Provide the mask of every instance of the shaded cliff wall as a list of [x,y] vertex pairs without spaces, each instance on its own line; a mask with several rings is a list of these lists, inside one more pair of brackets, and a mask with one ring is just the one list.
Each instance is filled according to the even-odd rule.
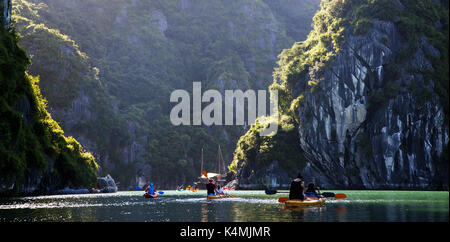
[[9,27],[11,23],[11,0],[1,0],[0,3],[0,9],[1,13],[0,20],[0,24],[2,24],[5,28],[9,28]]
[[[439,164],[439,156],[448,144],[448,127],[445,123],[444,110],[440,107],[438,95],[432,95],[424,100],[412,93],[410,87],[414,84],[432,92],[434,86],[422,73],[433,68],[428,56],[440,57],[439,51],[429,44],[426,37],[422,36],[417,50],[405,64],[399,66],[398,74],[394,79],[389,69],[395,61],[394,55],[407,45],[391,22],[375,21],[372,28],[363,37],[348,34],[345,45],[323,74],[324,78],[315,92],[306,94],[304,103],[299,109],[300,125],[299,129],[300,145],[310,160],[304,173],[323,185],[336,187],[369,188],[416,188],[433,186],[437,187],[442,183],[448,185],[448,164]],[[383,90],[381,100],[375,100],[374,93],[378,90]],[[388,85],[392,85],[391,94],[382,89]]]
[[[287,136],[296,138],[295,144],[299,149],[289,149],[279,153],[278,140],[286,132],[279,132],[272,138],[261,138],[257,131],[263,126],[256,124],[240,140],[230,169],[235,173],[234,178],[239,187],[287,187],[298,171],[302,172],[307,181],[313,181],[323,188],[370,189],[448,189],[448,47],[448,1],[408,0],[385,1],[353,0],[344,1],[334,0],[322,0],[321,9],[314,17],[313,29],[305,41],[297,42],[289,49],[284,50],[279,56],[278,66],[274,71],[274,82],[270,88],[279,91],[279,123],[281,127],[295,127],[298,131]],[[261,162],[261,157],[269,157],[269,161]]]

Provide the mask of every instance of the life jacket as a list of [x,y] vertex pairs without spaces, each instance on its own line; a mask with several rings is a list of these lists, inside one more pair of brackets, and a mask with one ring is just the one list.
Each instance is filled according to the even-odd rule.
[[208,195],[212,194],[213,195],[216,193],[214,192],[216,187],[214,184],[210,183],[209,182],[206,186],[207,192]]
[[290,188],[289,199],[304,199],[304,193],[303,195],[304,190],[303,189],[302,184],[304,184],[304,181],[302,180],[295,180],[291,182]]
[[153,183],[151,183],[147,192],[147,193],[152,194],[154,194],[154,190]]

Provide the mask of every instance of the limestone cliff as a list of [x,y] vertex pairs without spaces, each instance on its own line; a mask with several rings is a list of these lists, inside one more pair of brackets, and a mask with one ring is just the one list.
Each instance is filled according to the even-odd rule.
[[[88,152],[72,137],[65,136],[63,131],[57,122],[55,122],[47,111],[46,101],[42,95],[38,86],[39,78],[29,75],[26,71],[30,61],[26,53],[19,44],[19,37],[14,28],[10,28],[11,1],[1,1],[0,19],[2,24],[0,28],[0,196],[7,195],[52,193],[64,187],[78,188],[94,186],[96,179],[97,165],[93,156]],[[3,9],[7,10],[6,15]]]
[[[281,125],[293,125],[297,131],[289,136],[296,137],[300,151],[295,151],[297,158],[288,160],[276,147],[278,134],[267,142],[256,134],[247,133],[238,145],[232,167],[236,173],[235,178],[241,187],[289,187],[289,182],[300,170],[308,182],[312,181],[324,188],[355,189],[448,189],[448,141],[449,137],[448,114],[448,1],[352,1],[324,0],[321,4],[321,9],[314,18],[314,28],[306,41],[295,43],[292,48],[284,51],[280,56],[279,64],[274,73],[274,84],[270,87],[280,92],[280,114],[292,118],[289,122],[280,119]],[[261,156],[266,153],[281,154],[261,163]],[[276,164],[278,172],[268,172]]]
[[[439,51],[429,44],[426,37],[421,36],[419,45],[415,53],[411,53],[409,60],[397,70],[399,74],[394,80],[387,69],[395,60],[394,55],[402,49],[406,44],[392,22],[374,21],[373,27],[364,36],[346,35],[346,43],[340,52],[325,71],[317,93],[307,93],[304,98],[304,103],[298,110],[300,119],[299,132],[299,143],[309,160],[304,173],[310,177],[315,177],[316,182],[329,186],[361,188],[412,188],[437,186],[442,182],[448,184],[448,174],[438,161],[444,147],[448,145],[448,127],[445,123],[443,109],[436,94],[423,102],[407,88],[414,82],[422,88],[433,90],[432,84],[426,80],[422,72],[433,68],[427,55],[440,57]],[[381,89],[389,83],[394,84],[396,94],[388,97],[382,103],[375,103],[370,94]]]

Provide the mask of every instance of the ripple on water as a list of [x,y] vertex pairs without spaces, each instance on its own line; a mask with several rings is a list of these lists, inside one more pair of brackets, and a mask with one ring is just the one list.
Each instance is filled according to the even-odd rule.
[[244,203],[263,204],[278,204],[278,200],[276,199],[268,199],[248,198],[233,198],[213,199],[209,199],[202,197],[204,198],[179,198],[175,199],[167,200],[167,202],[178,203],[222,203],[237,202]]
[[19,203],[15,202],[11,204],[4,204],[0,205],[0,209],[6,210],[9,209],[32,209],[53,208],[71,208],[94,207],[120,207],[140,205],[145,204],[143,201],[139,202],[134,202],[126,201],[118,203],[100,203],[78,202],[66,202],[56,201],[58,202],[36,203],[35,202]]

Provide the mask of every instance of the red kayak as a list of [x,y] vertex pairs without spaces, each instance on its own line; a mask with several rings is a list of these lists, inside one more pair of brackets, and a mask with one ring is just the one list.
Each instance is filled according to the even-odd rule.
[[160,195],[156,194],[151,194],[145,193],[144,196],[146,198],[156,198]]

